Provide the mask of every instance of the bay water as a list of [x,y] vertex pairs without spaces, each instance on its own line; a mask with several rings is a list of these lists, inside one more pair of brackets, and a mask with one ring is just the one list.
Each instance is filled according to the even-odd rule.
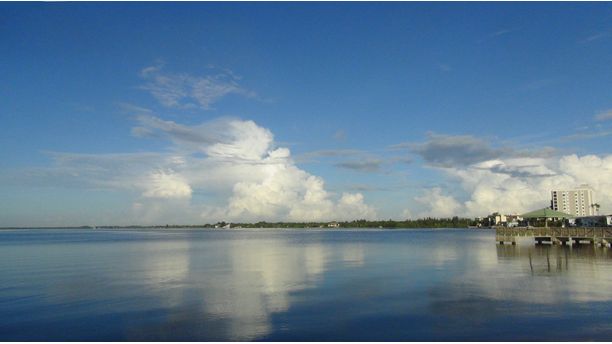
[[23,229],[0,231],[0,341],[400,341],[472,341],[609,340],[612,336],[612,249],[586,245],[570,247],[536,245],[528,239],[520,240],[517,246],[496,244],[494,231],[466,229],[396,229],[240,229],[236,230],[174,229]]

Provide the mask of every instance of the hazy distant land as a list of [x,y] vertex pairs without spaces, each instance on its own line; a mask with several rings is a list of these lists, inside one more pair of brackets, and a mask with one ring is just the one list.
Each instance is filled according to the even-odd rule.
[[35,229],[72,228],[77,229],[94,228],[98,228],[102,229],[107,228],[221,228],[229,224],[231,228],[465,228],[471,225],[475,225],[475,220],[467,218],[451,217],[453,218],[426,218],[411,220],[378,220],[372,221],[363,219],[350,221],[312,222],[271,222],[263,221],[252,223],[242,223],[238,222],[234,223],[219,222],[214,224],[198,224],[182,225],[178,224],[136,225],[93,225],[71,226],[36,226],[14,227],[0,227],[0,229]]

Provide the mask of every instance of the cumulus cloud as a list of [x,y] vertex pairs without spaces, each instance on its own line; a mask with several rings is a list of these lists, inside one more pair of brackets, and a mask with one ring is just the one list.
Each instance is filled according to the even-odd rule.
[[[526,164],[520,159],[509,160],[505,162],[511,166],[515,165],[517,170],[532,173],[519,176],[510,176],[506,179],[501,175],[492,171],[485,172],[484,175],[475,175],[468,177],[468,171],[462,172],[462,179],[473,185],[477,182],[478,186],[473,194],[472,199],[467,205],[469,211],[473,213],[478,209],[483,208],[485,203],[482,198],[492,198],[492,194],[497,189],[499,197],[491,203],[504,210],[522,212],[549,205],[550,191],[554,189],[569,189],[586,183],[594,189],[596,201],[601,202],[603,210],[612,211],[612,204],[606,196],[612,192],[612,156],[603,156],[589,155],[579,156],[574,154],[559,157],[541,158],[530,159]],[[538,167],[528,167],[538,162]],[[487,184],[483,179],[490,180]],[[527,165],[525,168],[520,165]]]
[[309,217],[314,220],[320,220],[330,215],[332,204],[323,186],[323,182],[320,178],[312,176],[292,165],[283,162],[265,166],[263,179],[256,181],[240,181],[233,187],[233,194],[230,200],[227,212],[227,216],[231,218],[243,218],[254,220],[261,218],[271,218],[278,217],[295,220],[303,220]]
[[158,64],[142,69],[140,75],[147,82],[141,87],[148,91],[164,106],[175,108],[192,108],[197,107],[207,110],[212,108],[213,104],[222,98],[230,94],[236,94],[247,97],[255,97],[255,93],[244,88],[239,83],[240,78],[228,70],[216,71],[216,73],[204,76],[194,76],[186,74],[169,73],[162,70],[163,68],[162,64]]
[[241,159],[264,163],[271,162],[278,159],[282,160],[289,158],[289,149],[283,149],[272,151],[273,143],[273,136],[270,131],[257,125],[252,121],[245,121],[233,120],[226,123],[228,128],[225,128],[226,141],[218,142],[206,148],[206,153],[210,156],[218,158]]
[[291,221],[305,221],[344,220],[359,218],[375,218],[375,211],[363,202],[363,196],[359,193],[344,193],[336,204],[331,199],[330,195],[325,189],[323,180],[316,176],[311,175],[286,160],[264,165],[264,176],[262,180],[249,182],[243,181],[235,184],[226,214],[227,218],[240,218],[254,220],[279,217]]
[[[442,194],[442,189],[438,187],[435,187],[430,189],[426,189],[422,195],[414,199],[428,210],[420,213],[419,217],[451,217],[457,215],[458,211],[461,207],[461,204],[451,196]],[[403,214],[406,217],[412,213],[407,209]]]
[[612,212],[612,202],[605,196],[612,193],[612,155],[582,155],[570,154],[560,155],[559,151],[546,148],[538,150],[518,150],[507,147],[494,148],[486,141],[470,136],[430,135],[426,142],[418,144],[402,144],[397,148],[408,148],[419,155],[428,163],[428,167],[440,171],[446,179],[445,184],[454,186],[427,189],[422,197],[417,196],[415,206],[423,209],[420,216],[481,216],[498,211],[506,213],[520,213],[549,206],[550,202],[550,191],[556,189],[571,189],[586,183],[593,188],[596,202],[600,204],[602,213]]
[[601,205],[601,213],[612,212],[612,202],[606,195],[612,194],[612,155],[602,156],[591,155],[579,156],[574,154],[559,157],[539,158],[519,158],[497,159],[467,166],[446,168],[441,169],[451,181],[455,182],[456,187],[453,191],[462,191],[465,196],[465,201],[461,202],[444,195],[437,189],[429,190],[419,201],[428,207],[426,213],[438,216],[450,215],[449,209],[454,209],[454,215],[463,216],[481,216],[498,211],[505,213],[521,213],[549,206],[551,189],[570,189],[587,183],[594,191],[595,201]]
[[[232,133],[233,141],[213,145],[206,151],[212,159],[223,158],[231,160],[233,170],[244,170],[251,178],[237,178],[233,181],[232,194],[226,207],[220,210],[216,209],[216,214],[229,219],[241,219],[250,221],[272,219],[280,219],[292,221],[318,221],[336,219],[347,219],[358,213],[364,216],[374,216],[374,211],[364,204],[360,194],[347,194],[342,196],[338,202],[334,202],[332,196],[325,189],[323,180],[300,169],[295,165],[287,148],[274,148],[273,137],[270,131],[250,121],[232,121],[228,129]],[[346,199],[352,195],[356,199]]]
[[149,115],[137,116],[139,134],[169,141],[170,153],[144,153],[99,155],[89,154],[53,153],[56,165],[51,170],[57,175],[95,188],[132,191],[139,196],[134,200],[133,219],[167,223],[174,219],[183,223],[206,221],[256,221],[260,220],[311,221],[344,220],[356,218],[375,218],[375,211],[365,203],[360,193],[346,193],[339,196],[326,191],[324,180],[299,168],[293,160],[289,148],[277,147],[271,130],[258,126],[255,122],[229,118],[222,118],[192,126],[184,125]]
[[365,204],[363,195],[360,193],[344,193],[340,199],[336,208],[335,213],[340,214],[340,220],[368,219],[372,219],[375,218],[376,214],[375,210],[371,207]]
[[160,171],[156,171],[150,174],[147,184],[147,189],[143,194],[144,197],[159,198],[190,198],[192,193],[191,187],[183,177],[171,171],[170,172]]

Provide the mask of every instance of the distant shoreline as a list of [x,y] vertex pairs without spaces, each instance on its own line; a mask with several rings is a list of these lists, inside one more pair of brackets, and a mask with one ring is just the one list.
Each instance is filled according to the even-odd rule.
[[[461,218],[456,216],[451,218],[424,218],[412,220],[384,220],[372,221],[364,220],[320,222],[270,222],[262,221],[254,223],[247,223],[219,222],[212,224],[208,223],[204,224],[181,224],[127,225],[90,225],[68,226],[0,226],[0,230],[50,229],[229,229],[237,229],[241,228],[248,229],[267,228],[272,229],[291,228],[295,229],[336,228],[370,228],[399,229],[422,228],[454,228],[479,229],[494,229],[499,226],[482,224],[481,218],[474,219],[466,218]],[[551,226],[556,225],[551,222]]]
[[384,228],[388,229],[403,228],[473,228],[474,220],[465,218],[454,217],[450,218],[429,218],[399,221],[391,220],[369,221],[365,220],[320,222],[267,222],[263,221],[254,223],[232,223],[220,222],[212,224],[182,225],[171,224],[159,225],[103,225],[59,226],[8,226],[0,227],[0,230],[33,229],[145,229],[159,229],[182,228],[187,229],[191,228],[195,229],[200,228],[204,229],[241,228],[247,229],[252,228],[300,228],[304,229],[315,228]]

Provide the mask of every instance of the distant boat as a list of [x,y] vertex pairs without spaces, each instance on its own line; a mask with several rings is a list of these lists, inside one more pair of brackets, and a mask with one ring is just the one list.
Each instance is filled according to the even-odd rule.
[[229,223],[227,224],[221,228],[225,229],[230,229],[231,227],[231,223]]

